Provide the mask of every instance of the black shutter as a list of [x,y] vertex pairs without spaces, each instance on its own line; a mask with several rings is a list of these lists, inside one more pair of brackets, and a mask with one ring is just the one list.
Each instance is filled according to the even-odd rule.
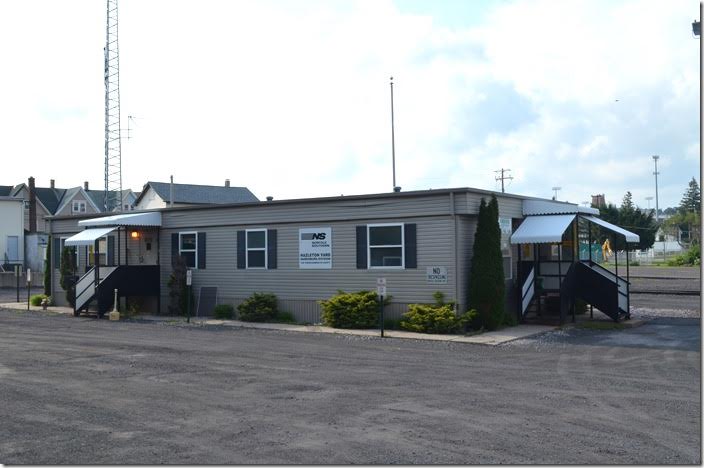
[[356,257],[357,263],[357,269],[367,269],[367,225],[362,225],[360,226],[356,226],[356,247],[357,253]]
[[417,268],[417,257],[416,224],[404,224],[405,264],[405,269],[413,269]]
[[179,256],[179,234],[177,233],[172,233],[171,236],[171,257],[172,265],[174,265],[178,256]]
[[106,254],[107,261],[107,265],[112,267],[115,263],[114,253],[115,247],[115,240],[113,236],[108,236],[107,239],[107,256]]
[[54,238],[53,241],[53,254],[54,266],[55,270],[60,268],[61,256],[61,239],[59,238]]
[[206,269],[206,232],[198,232],[197,235],[197,252],[198,260],[197,269]]
[[267,229],[267,259],[268,263],[267,268],[270,269],[277,269],[277,231],[273,229]]
[[242,230],[243,231],[237,231],[237,269],[246,269],[246,231]]

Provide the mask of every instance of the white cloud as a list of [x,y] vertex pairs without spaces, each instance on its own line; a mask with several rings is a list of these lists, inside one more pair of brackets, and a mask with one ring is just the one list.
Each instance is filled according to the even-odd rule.
[[[607,193],[607,199],[619,202],[626,190],[646,193],[652,183],[650,154],[663,154],[663,204],[677,203],[688,179],[698,171],[698,42],[691,37],[690,22],[698,10],[698,2],[663,2],[525,1],[497,3],[481,26],[466,29],[445,27],[439,17],[404,14],[403,5],[388,0],[343,2],[120,1],[120,39],[123,128],[127,128],[127,115],[134,115],[132,138],[123,143],[123,180],[135,190],[148,180],[167,180],[169,175],[182,182],[222,184],[226,177],[260,195],[279,198],[388,191],[392,188],[388,76],[395,77],[397,180],[404,190],[460,186],[495,189],[494,170],[512,168],[511,192],[550,197],[552,186],[563,186],[560,197],[575,201],[587,200],[591,193]],[[0,41],[18,45],[3,50],[4,68],[13,72],[0,75],[0,124],[8,135],[0,140],[0,154],[14,162],[0,184],[18,183],[33,174],[41,182],[55,177],[62,186],[75,186],[88,179],[93,187],[102,186],[103,128],[102,51],[104,36],[104,1],[49,2],[25,1],[0,5]]]

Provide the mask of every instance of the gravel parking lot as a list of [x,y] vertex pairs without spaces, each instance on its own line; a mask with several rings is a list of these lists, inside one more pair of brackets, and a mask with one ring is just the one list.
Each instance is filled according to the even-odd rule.
[[[574,463],[579,464],[634,463],[638,464],[701,463],[700,345],[698,319],[676,325],[651,323],[621,331],[564,330],[498,347],[434,342],[207,327],[121,322],[0,310],[0,462],[11,464],[70,464],[391,463]],[[677,346],[666,346],[677,337]]]

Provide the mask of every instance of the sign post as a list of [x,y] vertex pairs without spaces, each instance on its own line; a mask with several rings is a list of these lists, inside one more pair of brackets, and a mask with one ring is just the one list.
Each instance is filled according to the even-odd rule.
[[16,278],[16,297],[18,304],[20,301],[20,286],[21,266],[19,265],[15,265],[15,269],[14,270]]
[[190,306],[191,298],[192,272],[192,270],[188,269],[186,273],[187,296],[187,323],[190,323],[190,310],[191,304]]
[[377,295],[379,296],[380,314],[380,332],[382,339],[384,336],[384,297],[386,294],[386,278],[377,278]]
[[27,269],[27,309],[29,312],[30,308],[30,304],[31,284],[31,270]]

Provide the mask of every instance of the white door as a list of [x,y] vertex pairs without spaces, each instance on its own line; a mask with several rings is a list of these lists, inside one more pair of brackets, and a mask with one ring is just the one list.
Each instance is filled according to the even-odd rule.
[[19,236],[7,236],[7,253],[8,261],[15,263],[19,261]]

